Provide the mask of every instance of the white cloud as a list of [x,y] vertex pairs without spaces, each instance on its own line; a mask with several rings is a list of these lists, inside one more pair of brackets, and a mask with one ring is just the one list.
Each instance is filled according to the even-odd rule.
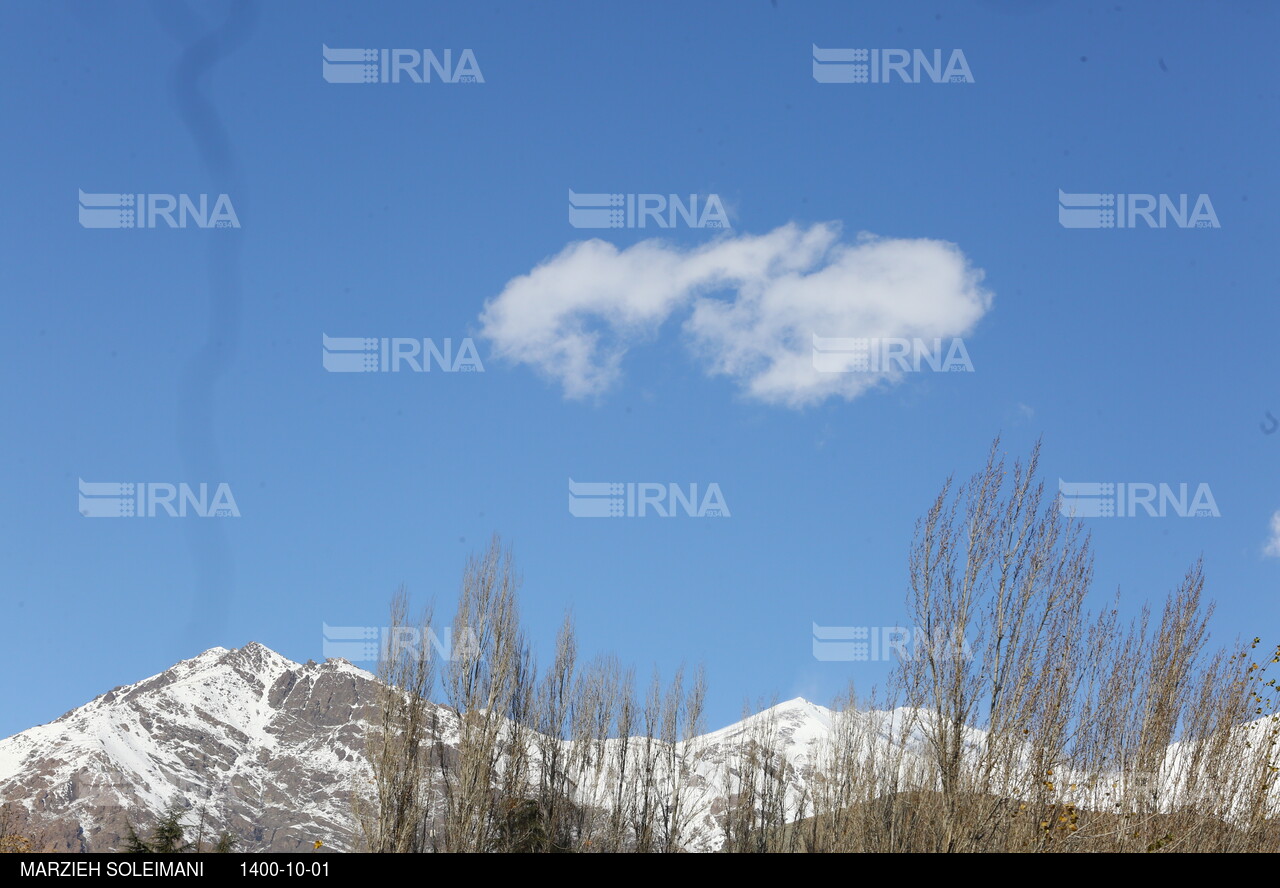
[[1264,548],[1264,554],[1268,556],[1280,557],[1280,510],[1273,514],[1270,524],[1270,529],[1271,537],[1266,544]]
[[747,396],[763,402],[798,407],[836,396],[850,399],[892,376],[888,373],[819,373],[812,367],[812,336],[928,338],[967,336],[990,307],[991,295],[980,286],[982,277],[955,245],[936,240],[878,238],[864,234],[853,244],[841,243],[838,225],[826,224],[803,229],[791,224],[762,235],[732,235],[689,250],[652,239],[621,250],[601,240],[573,243],[523,276],[512,279],[481,313],[482,333],[492,340],[497,356],[529,365],[559,382],[568,398],[583,398],[604,393],[619,380],[622,359],[630,348],[655,336],[666,319],[685,311],[684,333],[709,374],[730,376]]

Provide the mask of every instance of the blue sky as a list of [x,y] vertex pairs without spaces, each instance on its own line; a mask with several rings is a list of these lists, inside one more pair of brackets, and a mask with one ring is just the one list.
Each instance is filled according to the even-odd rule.
[[[1209,483],[1221,518],[1093,519],[1098,604],[1119,589],[1130,611],[1169,590],[1203,553],[1217,641],[1277,632],[1277,559],[1263,554],[1280,500],[1280,438],[1260,431],[1267,410],[1280,417],[1276,367],[1275,156],[1274,4],[998,2],[845,4],[728,0],[692,3],[268,3],[250,11],[242,39],[201,76],[198,100],[174,86],[182,51],[228,18],[227,3],[204,3],[186,17],[173,4],[16,2],[0,5],[0,28],[14,36],[0,62],[8,169],[0,278],[7,318],[1,594],[7,619],[0,735],[14,733],[209,647],[259,641],[293,659],[322,658],[322,625],[380,625],[396,586],[449,610],[465,558],[497,531],[513,546],[522,573],[525,624],[544,653],[566,608],[576,617],[583,654],[611,651],[640,671],[706,664],[711,728],[738,718],[744,702],[802,695],[826,704],[850,679],[866,690],[887,676],[887,664],[816,661],[810,627],[901,623],[911,529],[948,474],[976,471],[994,434],[1017,456],[1043,435],[1043,480]],[[975,372],[909,374],[868,387],[864,376],[807,373],[806,324],[826,318],[831,336],[858,336],[870,316],[879,335],[962,336]],[[72,504],[77,481],[228,482],[240,518],[86,519]],[[718,483],[732,516],[591,520],[567,512],[567,480]],[[229,194],[241,228],[109,230],[82,228],[71,204],[75,193]],[[321,336],[475,339],[484,373],[327,373],[321,364]],[[333,84],[322,78],[321,46],[472,50],[484,83]],[[1057,193],[1209,194],[1221,228],[1065,229],[1056,218]],[[732,228],[576,229],[567,221],[567,192],[718,195]],[[973,83],[819,84],[812,75],[812,47],[962,49]]]

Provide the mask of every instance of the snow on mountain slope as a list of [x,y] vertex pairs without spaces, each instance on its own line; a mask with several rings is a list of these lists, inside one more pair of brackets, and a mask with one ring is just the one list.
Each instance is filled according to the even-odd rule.
[[361,712],[373,698],[375,683],[372,675],[341,660],[298,665],[256,643],[237,650],[215,648],[133,685],[117,688],[56,720],[0,741],[0,800],[21,802],[24,820],[48,834],[46,838],[55,848],[117,847],[127,831],[126,818],[161,809],[176,796],[208,806],[218,820],[246,838],[242,850],[294,850],[345,835],[350,829],[350,790],[364,769]]
[[[53,849],[112,849],[120,847],[129,827],[177,798],[210,811],[209,833],[228,827],[239,837],[239,850],[289,851],[309,848],[317,838],[336,850],[356,845],[351,796],[369,776],[364,756],[366,710],[379,688],[374,676],[340,659],[297,665],[256,642],[236,650],[214,648],[143,681],[113,690],[53,721],[0,741],[0,801],[16,803],[21,827]],[[689,800],[696,810],[693,846],[710,851],[723,842],[717,814],[723,810],[722,795],[743,746],[767,723],[784,739],[785,756],[800,768],[806,768],[829,733],[833,712],[798,698],[677,747],[675,754],[695,761],[693,778],[700,791]],[[455,731],[445,730],[445,742],[456,742]]]
[[[335,851],[359,846],[352,798],[368,786],[369,768],[365,758],[366,719],[381,687],[373,675],[341,659],[297,664],[255,642],[237,650],[214,648],[135,684],[116,688],[55,720],[0,741],[0,803],[8,803],[0,816],[0,827],[31,836],[50,850],[113,850],[121,848],[130,821],[139,825],[175,799],[207,810],[206,838],[229,828],[242,851],[308,851],[318,838]],[[780,808],[786,820],[806,816],[822,784],[814,780],[835,750],[879,786],[881,780],[925,774],[927,712],[905,709],[836,712],[797,697],[721,729],[671,745],[634,738],[626,745],[627,772],[636,774],[648,747],[659,775],[677,768],[689,850],[717,850],[724,842],[724,815],[746,779],[775,780],[782,786]],[[575,788],[580,804],[608,807],[616,776],[607,770]],[[1243,729],[1257,745],[1271,741],[1275,726],[1258,722]],[[443,743],[457,744],[457,724],[441,706]],[[1170,747],[1169,787],[1180,782],[1179,746]],[[984,743],[985,733],[970,729],[963,740],[970,749]],[[623,740],[611,739],[603,761],[616,762]],[[1083,777],[1061,775],[1068,786]]]

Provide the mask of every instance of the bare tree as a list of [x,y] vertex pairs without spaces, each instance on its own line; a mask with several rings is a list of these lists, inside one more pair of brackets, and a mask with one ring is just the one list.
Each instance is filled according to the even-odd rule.
[[442,733],[437,736],[444,802],[443,849],[456,852],[488,851],[499,797],[517,798],[527,777],[526,704],[531,682],[527,648],[519,623],[517,600],[518,583],[512,558],[496,536],[482,555],[470,558],[465,570],[455,618],[455,638],[464,630],[472,642],[456,649],[444,675],[447,704],[456,726],[456,752],[450,767]]
[[416,621],[409,617],[407,593],[402,587],[392,600],[386,641],[378,662],[378,700],[367,716],[373,722],[368,737],[368,757],[372,773],[373,800],[367,801],[357,795],[357,813],[367,849],[376,853],[420,852],[426,849],[429,829],[429,756],[434,722],[428,701],[435,682],[435,666],[426,639],[431,626],[431,611],[426,609]]
[[[961,485],[949,480],[919,523],[910,553],[907,604],[916,626],[914,650],[897,664],[887,693],[860,703],[851,690],[825,718],[826,743],[795,752],[773,708],[747,719],[742,736],[725,747],[724,735],[704,735],[705,679],[678,670],[666,685],[656,671],[643,694],[613,657],[598,657],[581,666],[572,620],[566,616],[546,670],[539,672],[520,624],[514,561],[497,537],[464,569],[448,666],[436,666],[426,644],[431,612],[411,620],[403,589],[393,601],[378,700],[368,713],[371,784],[357,805],[366,846],[374,851],[677,852],[699,846],[701,827],[719,823],[726,851],[802,851],[1253,851],[1280,848],[1280,693],[1273,671],[1280,652],[1263,656],[1261,642],[1211,647],[1203,565],[1196,562],[1158,610],[1144,606],[1126,622],[1119,595],[1096,613],[1086,611],[1094,571],[1089,541],[1078,523],[1062,515],[1036,478],[1040,447],[1010,467],[995,440],[982,470]],[[438,679],[445,703],[430,703]]]

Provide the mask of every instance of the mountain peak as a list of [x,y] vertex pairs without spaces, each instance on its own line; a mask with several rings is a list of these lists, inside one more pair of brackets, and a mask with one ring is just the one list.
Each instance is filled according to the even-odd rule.
[[776,708],[798,708],[816,705],[801,696],[796,697],[778,704]]
[[221,649],[223,653],[220,659],[229,663],[242,666],[253,671],[262,671],[270,668],[272,672],[296,667],[299,665],[257,641],[252,641],[241,647],[229,650]]
[[[214,647],[141,681],[115,689],[49,723],[0,741],[0,803],[15,802],[48,829],[46,840],[52,849],[76,851],[120,847],[131,821],[168,806],[176,796],[202,807],[256,851],[300,851],[321,834],[339,846],[352,834],[350,794],[363,773],[365,740],[359,713],[376,698],[374,678],[353,667],[298,665],[257,641],[235,649]],[[261,817],[288,807],[304,785],[310,820],[264,836],[254,831]]]

